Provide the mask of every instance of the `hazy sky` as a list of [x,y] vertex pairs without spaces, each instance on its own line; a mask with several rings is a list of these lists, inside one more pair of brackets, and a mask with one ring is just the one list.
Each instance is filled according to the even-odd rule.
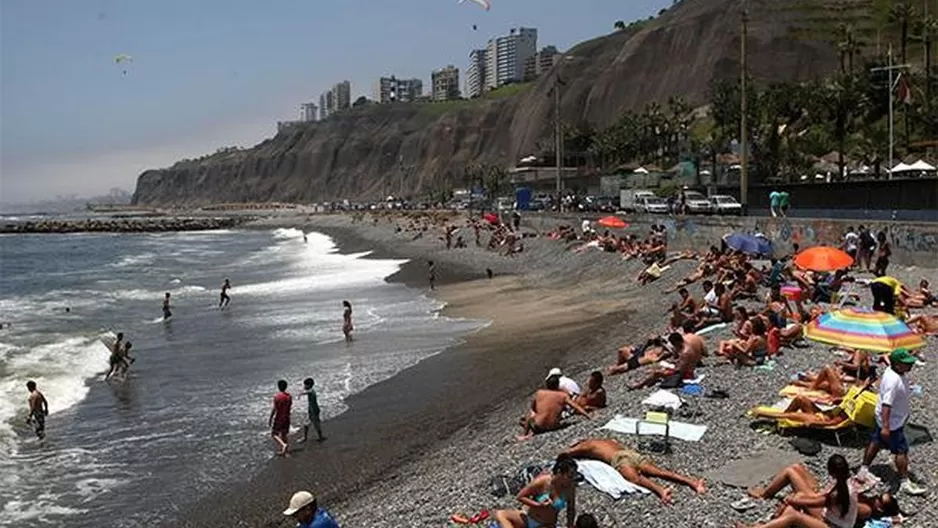
[[[0,0],[0,201],[9,203],[71,193],[89,196],[115,186],[133,190],[138,173],[231,145],[250,146],[273,134],[277,120],[296,119],[300,102],[318,99],[318,94],[339,80],[350,79],[354,96],[370,94],[375,77],[392,74],[422,78],[427,88],[430,70],[453,63],[463,71],[469,50],[518,25],[539,29],[539,46],[552,44],[563,50],[576,43],[611,31],[615,19],[628,21],[654,14],[671,0],[494,0],[488,13],[472,2],[449,0]],[[114,58],[122,53],[133,57],[133,63],[115,64]]]

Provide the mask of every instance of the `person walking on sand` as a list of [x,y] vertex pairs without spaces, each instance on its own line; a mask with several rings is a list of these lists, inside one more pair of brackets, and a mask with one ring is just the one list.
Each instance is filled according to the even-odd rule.
[[288,433],[289,434],[291,419],[292,397],[287,391],[288,384],[284,379],[277,382],[278,391],[273,398],[273,404],[269,418],[269,423],[272,437],[279,447],[277,455],[286,457],[289,445]]
[[172,316],[170,300],[171,296],[170,292],[166,292],[164,298],[162,307],[163,315],[163,321],[169,320]]
[[221,288],[220,296],[219,309],[227,307],[230,302],[230,297],[227,293],[231,286],[229,279],[225,277],[223,284]]
[[317,433],[317,441],[322,442],[325,438],[322,433],[320,414],[317,395],[314,389],[314,382],[313,378],[306,378],[303,383],[303,394],[307,397],[308,403],[308,420],[304,427],[303,438],[299,441],[304,444],[308,438],[308,433],[311,425]]
[[42,393],[38,390],[35,382],[31,380],[26,383],[27,390],[29,391],[28,403],[29,407],[29,414],[27,418],[27,425],[31,424],[35,424],[35,435],[41,440],[45,440],[45,417],[49,414],[47,401]]
[[352,306],[348,300],[344,300],[342,303],[344,308],[343,315],[343,332],[346,342],[350,342],[353,340],[352,336],[352,332],[354,329],[352,321]]
[[297,528],[340,528],[339,524],[328,511],[318,506],[317,500],[313,494],[307,491],[298,491],[291,498],[287,509],[283,511],[283,515],[291,517],[297,522]]
[[429,287],[431,291],[435,290],[436,272],[436,265],[431,259],[428,263],[428,273]]
[[904,427],[910,415],[910,385],[906,374],[911,371],[916,362],[915,356],[905,349],[898,349],[890,354],[889,359],[890,367],[886,369],[881,378],[878,397],[875,412],[876,426],[870,443],[866,449],[861,467],[857,475],[863,481],[873,480],[868,468],[882,447],[887,447],[894,456],[894,461],[900,481],[900,491],[914,496],[926,494],[927,490],[909,479],[909,445],[904,432]]

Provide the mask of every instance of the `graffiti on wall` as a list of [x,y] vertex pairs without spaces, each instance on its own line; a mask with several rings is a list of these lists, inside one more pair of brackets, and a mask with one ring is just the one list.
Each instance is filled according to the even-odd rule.
[[[842,221],[818,220],[808,221],[771,218],[756,219],[755,230],[764,234],[776,243],[791,244],[796,243],[803,247],[821,245],[840,246],[848,229],[862,224],[851,225]],[[872,223],[865,226],[874,233],[884,232],[895,250],[914,252],[938,252],[938,229],[929,229],[913,225],[886,223]]]

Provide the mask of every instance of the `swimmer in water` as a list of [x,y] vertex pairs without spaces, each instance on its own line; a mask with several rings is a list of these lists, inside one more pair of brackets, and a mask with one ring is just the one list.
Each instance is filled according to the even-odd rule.
[[308,243],[307,236],[304,232],[303,237],[304,243]]
[[223,284],[221,288],[219,308],[227,307],[230,302],[230,298],[227,292],[231,287],[229,279],[225,278]]
[[343,319],[343,331],[345,338],[346,342],[352,342],[352,332],[354,328],[352,322],[352,307],[349,301],[345,300],[342,303],[344,308]]
[[428,274],[429,286],[430,290],[435,290],[436,272],[436,266],[433,260],[428,261]]
[[171,294],[168,292],[166,292],[164,297],[162,311],[163,309],[163,321],[167,320],[172,316],[170,300]]
[[44,440],[45,436],[45,418],[48,414],[48,404],[43,394],[38,390],[35,382],[30,380],[26,385],[29,392],[28,402],[30,411],[27,420],[27,424],[35,424],[35,433],[40,440]]
[[123,340],[124,336],[122,332],[116,334],[116,340],[111,347],[111,354],[109,360],[109,370],[105,377],[106,382],[110,377],[110,376],[118,371],[122,362],[123,344]]

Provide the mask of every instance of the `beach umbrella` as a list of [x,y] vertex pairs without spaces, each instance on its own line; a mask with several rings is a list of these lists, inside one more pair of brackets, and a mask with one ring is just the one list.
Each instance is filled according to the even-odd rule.
[[602,218],[597,221],[597,224],[606,228],[621,229],[628,227],[627,223],[621,219],[615,216],[608,216]]
[[728,247],[735,250],[752,255],[771,255],[773,251],[771,242],[764,238],[752,235],[740,234],[736,233],[725,238],[725,242]]
[[809,248],[797,254],[794,259],[795,265],[802,269],[821,272],[839,270],[848,268],[854,263],[854,259],[848,254],[840,249],[830,247],[818,246]]
[[890,314],[866,309],[849,308],[824,314],[807,325],[804,332],[806,338],[823,343],[849,348],[888,353],[900,348],[909,349],[922,348],[926,343],[924,337],[914,332],[902,321]]

